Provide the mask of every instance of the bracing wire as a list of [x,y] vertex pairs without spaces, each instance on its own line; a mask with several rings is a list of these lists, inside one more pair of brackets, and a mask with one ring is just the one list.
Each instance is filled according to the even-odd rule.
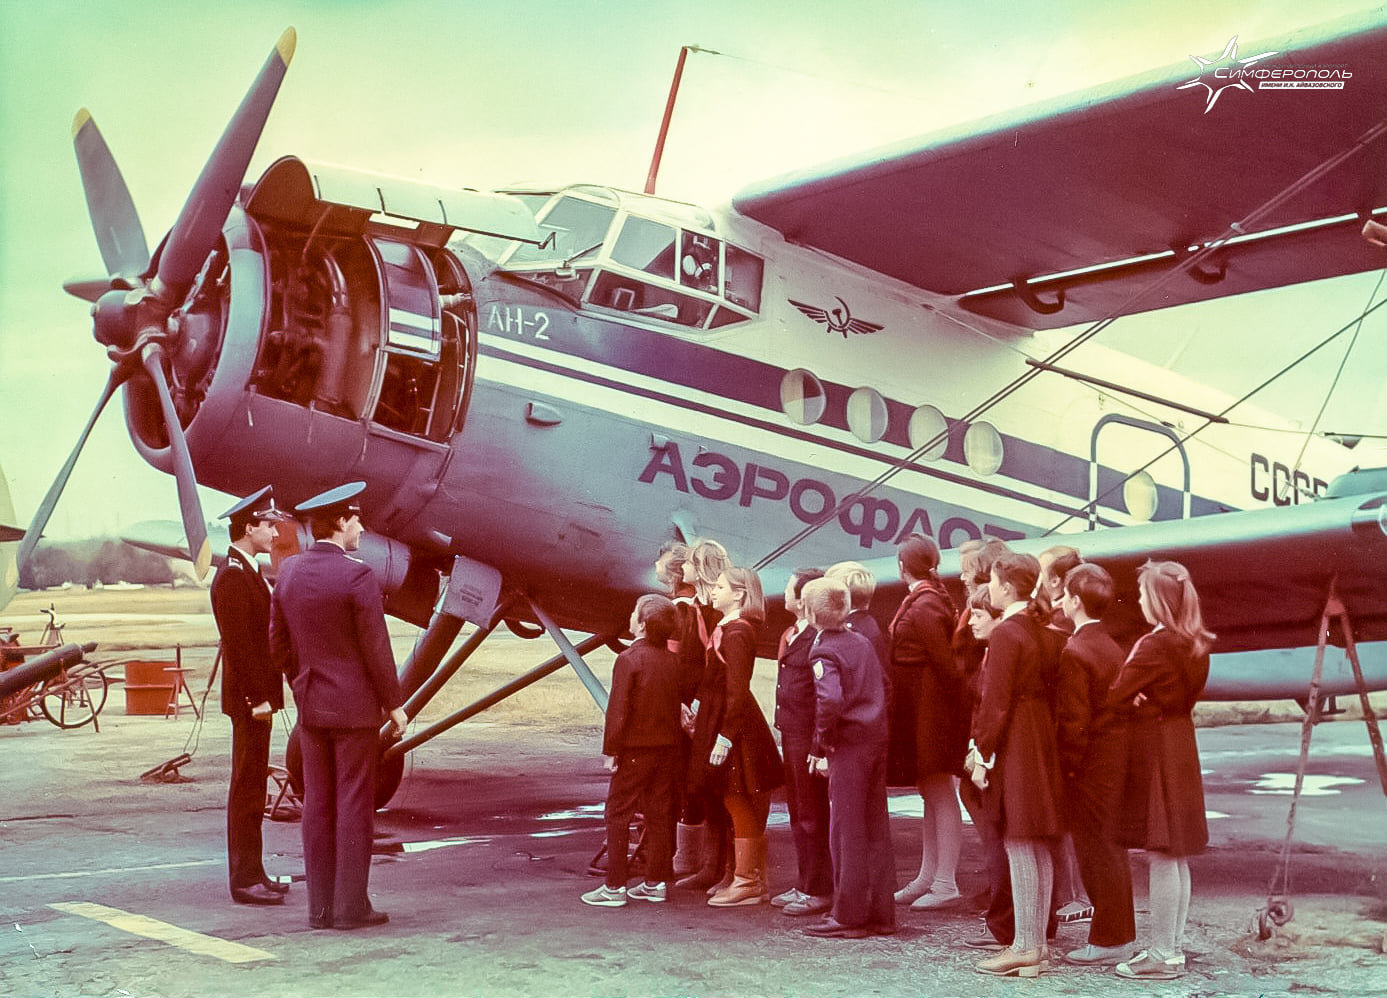
[[[1240,220],[1230,224],[1223,234],[1182,259],[1179,264],[1137,289],[1122,303],[1105,317],[1096,321],[1044,358],[1041,364],[1052,366],[1098,335],[1130,311],[1137,302],[1150,296],[1217,253],[1229,240],[1253,231],[1258,222],[1387,133],[1387,119],[1371,127],[1348,147],[1314,167]],[[831,510],[800,530],[756,562],[752,567],[759,571],[789,551],[904,470],[912,466],[925,454],[947,439],[950,429],[946,427],[857,490],[847,495]],[[1028,369],[959,419],[965,425],[974,421],[1027,385],[1044,371],[1037,367]],[[1359,317],[1358,322],[1378,306],[1374,306]],[[1077,515],[1072,513],[1061,524]]]

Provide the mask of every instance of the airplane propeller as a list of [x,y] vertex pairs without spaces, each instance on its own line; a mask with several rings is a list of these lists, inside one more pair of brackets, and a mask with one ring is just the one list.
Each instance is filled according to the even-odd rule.
[[172,389],[201,376],[203,357],[182,331],[199,301],[193,290],[198,277],[217,249],[223,229],[295,49],[296,33],[291,27],[283,33],[225,129],[156,256],[153,267],[138,214],[116,162],[87,109],[80,110],[74,121],[74,145],[93,228],[109,276],[103,285],[87,278],[66,281],[65,290],[93,303],[93,336],[106,347],[113,366],[102,394],[67,461],[52,484],[20,543],[19,564],[26,564],[43,531],[93,426],[118,386],[127,386],[127,406],[149,405],[149,385],[158,401],[159,419],[170,450],[184,528],[199,579],[205,576],[212,560],[191,457]]

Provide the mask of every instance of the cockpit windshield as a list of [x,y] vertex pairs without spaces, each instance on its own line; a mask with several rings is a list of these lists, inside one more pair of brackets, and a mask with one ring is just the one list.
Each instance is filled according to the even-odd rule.
[[567,260],[602,245],[616,212],[616,207],[571,197],[561,197],[554,202],[540,220],[540,231],[546,236],[553,235],[546,246],[518,244],[507,262],[508,267]]
[[584,307],[627,315],[642,322],[713,330],[753,318],[759,312],[764,261],[759,256],[727,243],[713,232],[713,219],[698,208],[596,187],[577,187],[548,197],[535,206],[540,231],[547,237],[543,246],[517,242],[498,254],[502,268],[551,288]]

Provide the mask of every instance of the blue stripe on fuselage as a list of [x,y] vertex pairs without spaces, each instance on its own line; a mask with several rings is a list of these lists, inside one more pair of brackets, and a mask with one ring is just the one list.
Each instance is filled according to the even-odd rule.
[[[781,405],[780,384],[788,369],[660,332],[572,312],[537,294],[529,301],[487,299],[478,302],[479,325],[484,333],[525,343],[765,410],[777,417],[774,421],[755,420],[722,409],[697,405],[682,397],[651,392],[563,367],[543,365],[529,358],[483,344],[480,352],[700,411],[895,466],[899,459],[866,448],[833,441],[786,423]],[[1000,475],[1081,500],[1088,499],[1089,461],[1069,453],[1004,433]],[[1083,510],[940,470],[936,464],[909,463],[910,470],[1066,515],[1086,516]],[[847,401],[853,388],[821,379],[827,397],[821,424],[847,432]],[[889,417],[884,442],[911,450],[907,427],[913,406],[887,398]],[[967,468],[960,420],[945,416],[950,431],[942,461]],[[1158,484],[1158,519],[1178,518],[1180,491]],[[1226,511],[1230,507],[1213,500],[1192,496],[1191,515]],[[1101,499],[1098,505],[1124,512],[1120,489]],[[1115,469],[1100,466],[1100,481],[1123,475]],[[525,313],[546,315],[542,334]],[[511,285],[507,290],[524,294],[524,289]]]

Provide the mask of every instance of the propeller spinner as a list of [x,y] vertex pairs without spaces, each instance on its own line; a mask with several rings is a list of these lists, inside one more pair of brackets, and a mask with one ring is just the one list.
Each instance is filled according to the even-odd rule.
[[198,577],[204,578],[212,559],[194,470],[171,385],[178,387],[184,374],[199,364],[198,345],[183,333],[199,303],[195,285],[210,257],[217,253],[223,230],[297,43],[293,27],[283,33],[218,142],[151,265],[144,233],[123,176],[89,112],[82,108],[74,120],[74,145],[93,227],[108,275],[103,287],[90,280],[67,282],[68,291],[95,303],[92,310],[95,340],[106,346],[113,365],[105,387],[78,441],[36,512],[19,546],[18,561],[25,564],[40,538],[92,428],[118,386],[127,387],[127,405],[154,409],[143,422],[161,428],[171,453],[183,524]]

